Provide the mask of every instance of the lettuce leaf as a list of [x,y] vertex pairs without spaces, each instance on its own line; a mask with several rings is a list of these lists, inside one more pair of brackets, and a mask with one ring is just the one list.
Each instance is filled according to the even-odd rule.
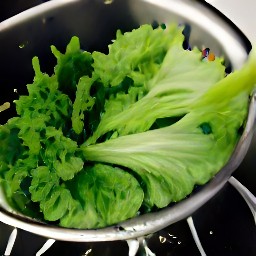
[[247,64],[241,69],[221,80],[204,93],[194,102],[187,106],[189,111],[186,115],[173,125],[167,127],[130,135],[123,136],[94,145],[83,145],[82,149],[86,160],[116,164],[129,168],[141,176],[144,182],[146,189],[145,203],[151,207],[155,205],[160,208],[167,206],[169,203],[179,201],[191,193],[196,184],[202,185],[206,183],[228,160],[240,136],[240,128],[242,127],[247,114],[249,96],[256,83],[256,56],[254,51],[251,55]]
[[[146,131],[151,128],[157,119],[169,117],[177,117],[184,116],[189,110],[189,106],[203,94],[213,85],[225,76],[225,70],[222,59],[218,58],[213,62],[202,62],[201,54],[196,48],[191,51],[185,51],[182,45],[184,39],[180,30],[179,38],[178,36],[169,47],[168,51],[158,71],[154,77],[148,81],[147,86],[148,93],[144,96],[136,96],[142,92],[131,87],[127,94],[121,93],[111,97],[105,104],[105,111],[97,128],[91,137],[86,142],[87,145],[96,143],[98,139],[108,132],[116,132],[119,136]],[[131,97],[135,98],[137,100],[131,100]],[[108,66],[109,61],[105,60]]]
[[55,72],[58,82],[60,91],[68,95],[73,100],[75,96],[76,86],[81,76],[91,76],[93,69],[91,65],[93,61],[90,53],[86,51],[81,51],[80,45],[79,38],[73,35],[69,44],[67,45],[65,53],[63,55],[53,44],[51,47],[52,52],[57,59],[57,63],[54,69],[54,74]]
[[115,168],[106,165],[98,164],[84,171],[80,172],[73,181],[65,184],[61,182],[60,177],[55,173],[50,171],[48,167],[42,166],[34,169],[32,173],[33,177],[30,188],[31,197],[32,201],[40,203],[40,208],[44,215],[45,220],[52,221],[60,220],[61,226],[81,228],[97,228],[102,227],[116,223],[132,217],[136,214],[140,207],[143,200],[144,193],[138,182],[133,176],[119,168]]
[[[79,198],[83,209],[83,216],[81,213],[75,206],[65,217],[61,219],[61,226],[70,226],[70,223],[76,222],[75,227],[82,228],[98,228],[114,224],[135,216],[137,213],[142,203],[144,195],[143,191],[138,182],[131,174],[122,170],[122,169],[101,164],[97,164],[92,167],[87,169],[86,171],[80,172],[72,182],[68,186],[73,193],[75,198]],[[77,215],[81,217],[76,218]]]
[[119,30],[117,31],[115,40],[109,46],[109,53],[106,55],[99,52],[93,52],[92,56],[94,61],[93,65],[94,69],[94,75],[100,79],[105,87],[113,86],[117,86],[127,77],[131,78],[134,82],[134,86],[146,86],[146,82],[151,79],[158,70],[170,46],[176,41],[184,42],[184,38],[182,34],[183,27],[179,27],[175,24],[170,24],[166,29],[162,29],[161,26],[155,29],[149,24],[145,24],[136,29],[135,29],[130,32],[125,32],[124,34]]
[[81,49],[78,37],[73,37],[62,54],[55,46],[51,46],[52,53],[58,59],[52,75],[41,72],[38,57],[32,59],[35,76],[33,83],[27,85],[28,93],[15,101],[17,116],[12,118],[4,125],[0,126],[0,181],[10,205],[23,213],[63,227],[82,228],[99,228],[117,223],[152,209],[165,207],[171,203],[180,201],[191,193],[196,185],[204,185],[227,162],[238,140],[246,118],[249,98],[256,82],[255,66],[256,56],[254,49],[245,67],[226,77],[223,58],[217,56],[213,62],[203,61],[201,51],[197,48],[189,50],[183,48],[184,42],[183,27],[172,23],[166,27],[153,28],[149,25],[143,25],[139,28],[123,34],[118,30],[116,39],[109,46],[109,53],[105,54],[97,52],[90,53]]

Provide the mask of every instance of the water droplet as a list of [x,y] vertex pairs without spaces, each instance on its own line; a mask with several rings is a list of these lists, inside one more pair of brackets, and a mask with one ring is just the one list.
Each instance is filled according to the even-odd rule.
[[166,242],[166,238],[161,236],[159,236],[159,239],[160,243],[165,243]]
[[114,0],[104,0],[104,4],[112,4]]
[[2,105],[0,105],[0,112],[1,112],[8,109],[9,107],[10,109],[10,103],[8,102],[6,102]]
[[92,249],[90,249],[86,251],[84,255],[81,256],[84,256],[89,255],[92,251]]
[[20,50],[21,49],[22,49],[27,46],[28,42],[29,41],[26,41],[22,43],[19,45]]

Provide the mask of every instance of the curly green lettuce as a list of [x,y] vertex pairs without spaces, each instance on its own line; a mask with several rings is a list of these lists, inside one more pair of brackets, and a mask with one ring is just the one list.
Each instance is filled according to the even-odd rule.
[[223,58],[217,56],[214,61],[206,61],[202,59],[202,53],[198,48],[184,49],[183,27],[175,24],[154,28],[150,25],[143,25],[129,32],[122,33],[118,30],[116,38],[109,46],[109,53],[94,52],[90,53],[81,49],[78,37],[72,37],[63,54],[54,46],[50,47],[57,61],[52,76],[41,72],[38,57],[32,59],[35,76],[32,84],[27,85],[28,93],[15,101],[17,116],[10,118],[6,124],[0,126],[0,170],[1,184],[10,205],[20,212],[47,222],[65,227],[86,229],[103,227],[115,224],[156,208],[163,208],[174,202],[178,202],[188,196],[196,186],[205,184],[226,164],[239,139],[247,116],[249,99],[256,83],[256,53],[254,49],[244,67],[226,76]]

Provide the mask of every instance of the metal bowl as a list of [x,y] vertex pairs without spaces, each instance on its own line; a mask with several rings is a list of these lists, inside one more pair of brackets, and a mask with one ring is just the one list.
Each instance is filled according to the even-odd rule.
[[[145,23],[167,23],[174,22],[187,24],[191,46],[208,46],[216,55],[224,56],[227,66],[233,69],[240,68],[246,60],[251,47],[250,43],[245,37],[235,26],[219,13],[200,1],[182,0],[89,0],[54,0],[32,8],[0,23],[0,54],[2,63],[0,83],[5,92],[0,94],[0,102],[10,100],[14,97],[14,88],[22,93],[26,84],[31,83],[34,75],[31,63],[32,57],[39,56],[42,70],[46,72],[53,72],[54,58],[51,53],[49,46],[53,44],[59,49],[64,50],[71,37],[75,35],[80,38],[82,49],[93,50],[107,51],[107,46],[114,37],[117,29],[126,31]],[[0,220],[4,223],[43,236],[58,240],[82,242],[87,241],[103,241],[126,240],[147,235],[157,231],[189,216],[215,195],[225,184],[240,164],[245,156],[252,139],[256,112],[255,96],[251,101],[247,123],[243,134],[230,160],[210,182],[188,198],[177,204],[154,213],[145,214],[110,227],[94,230],[82,230],[62,228],[39,222],[13,212],[1,201]],[[12,110],[1,113],[1,122],[6,121]]]

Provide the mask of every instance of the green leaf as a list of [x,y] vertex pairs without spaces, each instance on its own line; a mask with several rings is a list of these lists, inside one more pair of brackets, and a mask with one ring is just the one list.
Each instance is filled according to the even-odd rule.
[[159,70],[159,65],[162,61],[167,51],[175,38],[183,42],[184,38],[181,32],[183,29],[175,24],[170,24],[167,29],[164,30],[160,27],[153,29],[151,25],[141,25],[139,28],[123,34],[119,31],[117,31],[116,38],[110,46],[109,44],[109,53],[106,55],[102,53],[96,52],[93,53],[93,57],[94,61],[93,66],[95,75],[100,78],[103,83],[106,87],[119,85],[127,76],[133,79],[135,86],[144,86],[144,83],[154,76],[154,74]]
[[44,166],[39,166],[41,167],[38,167],[32,171],[32,181],[29,190],[31,194],[31,199],[35,202],[39,202],[47,200],[47,198],[50,198],[50,194],[53,188],[57,186],[59,186],[59,179],[58,175],[54,172],[51,172],[48,167]]
[[[192,192],[194,185],[199,184],[205,184],[227,162],[240,136],[240,129],[243,125],[247,114],[248,108],[249,97],[256,83],[256,77],[255,73],[256,63],[256,56],[254,51],[247,64],[240,70],[232,74],[218,82],[200,97],[188,108],[189,112],[175,124],[167,127],[140,133],[119,137],[99,144],[87,146],[81,146],[86,159],[92,161],[111,163],[127,167],[138,173],[144,181],[145,187],[146,199],[145,204],[151,206],[155,205],[160,208],[166,206],[171,202],[175,202],[181,200]],[[206,124],[210,127],[210,132],[206,133],[202,126]]]
[[101,121],[93,135],[86,142],[87,145],[96,143],[99,138],[110,132],[115,132],[120,136],[142,132],[149,130],[158,119],[169,117],[180,117],[188,113],[191,105],[214,84],[225,76],[225,67],[223,66],[222,59],[218,58],[213,62],[206,62],[202,61],[201,53],[196,48],[191,51],[183,50],[182,31],[178,30],[180,35],[173,39],[165,56],[153,78],[144,84],[148,92],[145,96],[143,91],[136,88],[136,93],[133,87],[128,88],[128,94],[124,93],[119,93],[111,97],[105,104],[105,111],[102,115]]
[[19,124],[17,125],[23,132],[23,136],[28,129],[29,131],[31,124],[34,128],[30,130],[34,130],[39,133],[46,125],[54,126],[57,128],[64,127],[65,120],[69,117],[71,108],[71,102],[68,96],[60,92],[58,88],[59,87],[56,75],[50,76],[41,72],[39,62],[36,56],[33,60],[33,65],[35,72],[35,77],[33,83],[27,85],[28,95],[21,95],[18,100],[15,101],[16,107],[17,112],[20,117]]
[[60,180],[58,176],[55,172],[50,171],[47,166],[42,166],[33,170],[32,175],[32,180],[31,185],[29,189],[31,196],[32,201],[39,202],[40,206],[40,210],[42,211],[45,220],[52,221],[56,221],[62,218],[66,213],[69,209],[73,199],[70,193],[71,192],[60,185]]
[[[84,216],[79,215],[80,221],[79,228],[89,228],[102,227],[114,224],[129,218],[134,217],[137,213],[142,203],[144,194],[137,181],[133,176],[119,168],[98,164],[82,172],[75,178],[76,186],[76,194],[78,194],[84,209]],[[62,221],[62,225],[69,226],[69,221],[73,222],[75,217],[72,210]]]
[[42,211],[44,214],[44,218],[49,221],[56,221],[63,217],[66,213],[70,207],[70,205],[72,201],[73,200],[69,190],[65,189],[62,187],[54,187],[51,196],[48,200],[43,201],[40,203],[40,207]]
[[3,188],[8,202],[12,206],[19,211],[23,212],[27,212],[27,205],[30,201],[29,194],[29,190],[30,182],[26,181],[29,181],[31,176],[31,172],[38,164],[38,158],[33,155],[26,156],[25,150],[23,154],[19,155],[20,159],[19,159],[12,164],[7,165],[5,170],[2,174],[3,178],[1,185]]
[[18,135],[19,130],[11,125],[10,122],[4,125],[0,125],[0,173],[1,171],[1,167],[5,164],[3,163],[10,164],[14,164],[14,163],[17,159],[22,151],[22,147],[19,140]]
[[57,59],[57,64],[55,67],[55,73],[57,77],[59,85],[59,89],[66,94],[68,94],[71,99],[74,99],[76,90],[76,86],[79,80],[83,76],[91,76],[93,70],[91,66],[93,60],[91,54],[85,51],[81,51],[80,47],[80,43],[78,37],[72,36],[71,40],[67,46],[65,54],[60,53],[55,46],[51,46],[52,53],[54,54]]
[[76,97],[73,106],[73,110],[71,119],[72,121],[72,127],[74,131],[78,134],[82,133],[84,126],[84,112],[87,111],[91,110],[95,102],[95,98],[91,97],[90,92],[91,86],[94,81],[90,78],[86,76],[85,76],[81,78],[80,79],[77,86]]
[[47,127],[46,130],[43,149],[41,152],[41,155],[44,162],[50,169],[54,169],[59,177],[64,180],[68,180],[73,178],[75,174],[82,170],[84,163],[80,157],[76,156],[78,147],[76,142],[64,136],[61,130],[58,130],[53,127]]

